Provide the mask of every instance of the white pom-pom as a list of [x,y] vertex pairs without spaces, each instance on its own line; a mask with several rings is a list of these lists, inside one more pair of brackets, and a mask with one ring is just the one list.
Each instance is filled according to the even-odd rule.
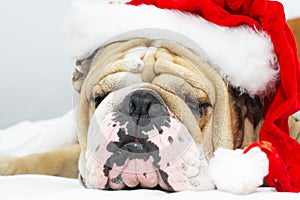
[[235,150],[231,150],[220,148],[215,151],[214,156],[210,161],[209,174],[216,187],[220,190],[237,194],[248,194],[254,192],[256,188],[263,184],[264,177],[268,174],[269,162],[267,157],[265,153],[261,151],[259,147],[255,147],[245,154],[243,154],[243,150],[239,149]]

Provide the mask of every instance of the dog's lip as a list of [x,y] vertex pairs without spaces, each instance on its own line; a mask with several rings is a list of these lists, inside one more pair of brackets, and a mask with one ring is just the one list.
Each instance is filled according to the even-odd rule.
[[129,140],[125,141],[120,141],[117,143],[122,144],[118,147],[121,149],[131,153],[150,153],[154,151],[157,151],[157,149],[153,149],[151,141],[148,141],[148,138],[132,137]]
[[123,146],[129,143],[138,143],[145,144],[147,142],[148,138],[146,137],[142,137],[134,136],[126,134],[125,136],[128,136],[125,138],[123,138],[120,140],[116,142],[120,142],[122,145],[120,146]]
[[[122,142],[121,148],[126,150],[130,152],[139,153],[139,152],[142,153],[145,146],[146,140],[142,138],[136,137],[131,137],[128,141],[124,142]],[[134,148],[135,150],[135,151],[133,150]]]
[[130,142],[128,143],[123,145],[123,148],[130,152],[137,153],[143,153],[144,148],[144,144],[143,144],[139,142]]

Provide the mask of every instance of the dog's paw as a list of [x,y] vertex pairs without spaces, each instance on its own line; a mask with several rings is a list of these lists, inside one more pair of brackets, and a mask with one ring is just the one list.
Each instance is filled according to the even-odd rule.
[[22,166],[18,158],[6,156],[0,156],[0,175],[12,175],[17,174],[19,173]]

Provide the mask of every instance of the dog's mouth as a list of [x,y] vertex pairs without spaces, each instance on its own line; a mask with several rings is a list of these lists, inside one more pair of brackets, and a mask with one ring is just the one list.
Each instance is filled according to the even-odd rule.
[[133,93],[127,100],[115,107],[114,111],[106,114],[101,107],[97,109],[93,118],[89,129],[86,156],[86,174],[82,174],[87,187],[99,189],[122,189],[139,187],[146,188],[160,187],[167,191],[198,190],[206,190],[214,187],[207,176],[207,165],[206,155],[202,147],[196,144],[187,129],[165,105],[161,101],[152,94],[149,95]]
[[164,184],[164,188],[170,191],[174,191],[174,190],[168,181],[168,175],[161,168],[159,163],[161,159],[159,152],[159,147],[155,144],[146,138],[139,138],[126,134],[124,129],[122,128],[118,131],[119,142],[111,141],[107,146],[107,150],[113,154],[106,160],[104,167],[104,175],[109,178],[105,186],[105,189],[124,189],[125,187],[129,187],[133,188],[139,186],[146,188],[152,188],[158,185]]

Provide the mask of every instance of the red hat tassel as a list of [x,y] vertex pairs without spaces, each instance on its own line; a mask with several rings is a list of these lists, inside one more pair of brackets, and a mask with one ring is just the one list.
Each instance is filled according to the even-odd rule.
[[245,149],[243,153],[245,154],[246,153],[250,150],[255,147],[259,147],[267,156],[269,161],[269,173],[266,178],[267,184],[271,187],[275,187],[276,190],[282,192],[299,192],[299,189],[295,188],[291,185],[291,181],[287,166],[279,155],[276,149],[270,142],[264,141],[261,141],[253,143]]

